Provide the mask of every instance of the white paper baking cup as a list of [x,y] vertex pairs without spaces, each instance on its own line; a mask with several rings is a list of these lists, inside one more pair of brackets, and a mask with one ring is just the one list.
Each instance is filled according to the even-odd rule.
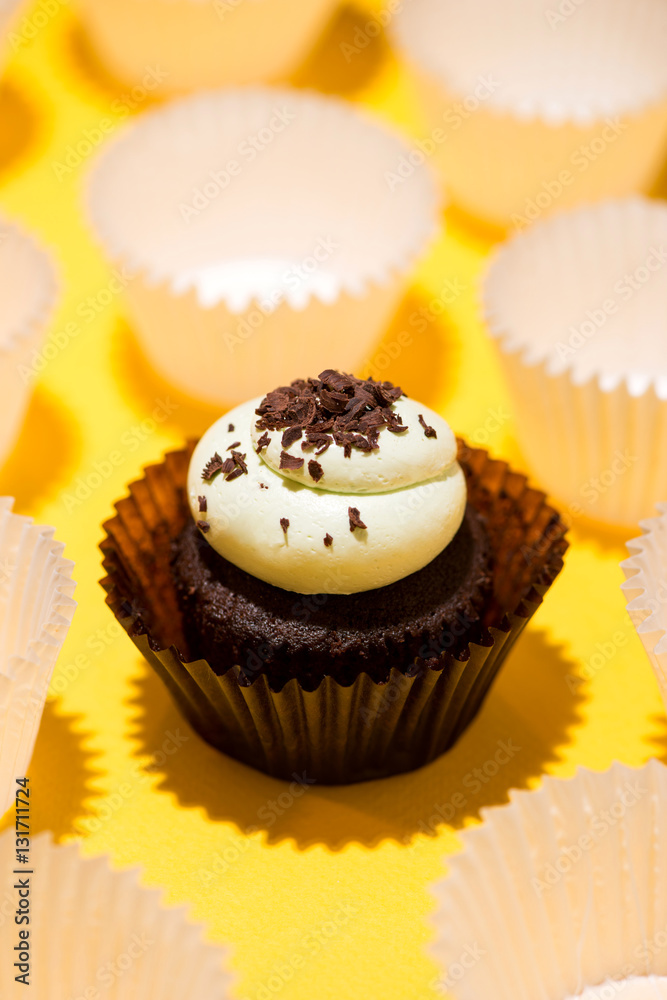
[[489,333],[495,338],[513,396],[518,438],[539,482],[555,497],[572,505],[569,513],[621,524],[634,524],[651,513],[656,502],[667,497],[667,464],[662,460],[667,444],[667,204],[635,196],[557,215],[512,238],[493,256],[482,290]]
[[[231,978],[223,966],[225,950],[202,942],[201,928],[187,921],[185,908],[165,908],[161,902],[161,892],[140,887],[136,870],[112,870],[106,857],[83,859],[76,844],[55,846],[47,833],[31,838],[28,865],[16,864],[16,836],[13,830],[0,835],[0,867],[2,882],[2,916],[0,920],[0,995],[6,1000],[28,996],[33,1000],[191,1000],[227,1000]],[[14,980],[21,972],[13,967],[21,929],[29,929],[28,950],[30,957],[29,988]],[[30,926],[13,923],[19,899],[16,883],[29,878]]]
[[74,564],[63,557],[64,544],[54,541],[54,528],[35,525],[32,519],[12,513],[13,498],[0,497],[0,814],[4,813],[15,796],[15,779],[24,777],[30,762],[53,668],[67,634],[76,605],[73,596],[76,586],[71,577]]
[[413,69],[424,114],[426,147],[440,168],[451,198],[469,213],[503,226],[533,219],[555,209],[648,190],[660,170],[667,140],[667,7],[662,0],[482,0],[409,0],[392,21],[394,41]]
[[7,37],[18,14],[19,9],[23,6],[25,0],[0,0],[0,70],[4,69],[4,65],[7,55]]
[[47,255],[19,228],[0,217],[0,466],[15,444],[36,378],[33,366],[44,336],[45,327],[54,305],[56,296],[55,272]]
[[642,535],[626,543],[630,557],[621,564],[626,577],[622,587],[627,603],[627,609],[652,665],[667,708],[667,503],[657,503],[658,516],[641,522]]
[[88,202],[94,227],[112,260],[134,277],[124,277],[130,314],[146,353],[159,373],[187,393],[215,405],[238,402],[298,376],[316,374],[327,366],[358,371],[398,306],[413,265],[438,230],[440,199],[429,169],[422,167],[393,189],[385,177],[405,148],[402,140],[344,101],[297,91],[261,88],[216,92],[188,98],[143,116],[105,149],[92,175]]
[[263,83],[286,78],[305,58],[320,36],[338,4],[336,0],[177,0],[79,0],[78,7],[86,30],[97,52],[113,75],[128,86],[139,86],[157,94],[172,94],[213,87],[252,83]]
[[434,987],[443,993],[447,987],[456,1000],[559,1000],[582,995],[589,1000],[613,1000],[618,994],[626,1000],[657,1000],[667,995],[667,804],[667,767],[654,760],[640,770],[617,764],[603,774],[581,769],[572,780],[545,778],[539,792],[512,791],[510,805],[483,810],[483,825],[462,832],[463,852],[448,860],[449,876],[434,886],[438,907],[434,918],[436,937],[432,952],[442,971]]

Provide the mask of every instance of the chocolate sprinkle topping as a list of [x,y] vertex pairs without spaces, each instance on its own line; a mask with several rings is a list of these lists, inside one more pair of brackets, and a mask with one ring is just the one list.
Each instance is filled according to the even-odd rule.
[[228,433],[233,433],[235,429],[235,428],[234,424],[230,423],[228,426]]
[[[267,394],[256,411],[258,430],[272,431],[283,430],[283,449],[305,435],[301,450],[313,447],[317,456],[323,454],[332,443],[343,448],[345,456],[350,457],[353,449],[371,451],[378,449],[380,432],[384,428],[393,433],[401,433],[408,429],[392,407],[403,394],[402,390],[388,382],[377,382],[372,379],[363,380],[350,375],[332,370],[324,370],[317,379],[298,379]],[[283,464],[281,456],[281,468],[291,467]]]
[[324,544],[326,547],[330,547],[333,543],[333,537],[328,533],[327,533],[324,539]]
[[239,466],[226,477],[226,482],[230,482],[238,478],[244,474],[243,470]]
[[308,470],[311,477],[316,483],[322,478],[324,473],[322,467],[318,462],[314,460],[310,460],[308,464]]
[[201,520],[197,521],[198,528],[204,533],[206,533],[210,530],[210,526],[208,522]]
[[237,467],[240,468],[243,474],[247,474],[248,470],[246,462],[246,454],[241,454],[236,451],[232,451],[232,457]]
[[198,496],[199,507],[199,511],[203,513],[207,511],[207,498],[204,496]]
[[264,489],[268,490],[270,488],[263,483],[259,483],[260,489]]
[[241,441],[237,441],[235,442],[229,446],[228,446],[226,450],[229,451],[236,448],[241,445]]
[[280,460],[280,469],[297,470],[303,467],[304,463],[304,459],[289,455],[289,454],[282,450]]
[[360,512],[357,508],[349,507],[348,512],[350,526],[350,530],[352,533],[356,529],[366,529],[367,527],[361,519]]
[[217,452],[216,452],[211,460],[207,464],[202,474],[202,479],[209,482],[218,473],[223,469],[223,461]]
[[301,439],[303,433],[301,427],[290,427],[283,432],[281,444],[284,449],[289,448],[292,444]]
[[290,525],[290,523],[289,519],[285,518],[281,518],[280,520],[280,524],[283,531],[285,535],[287,535],[287,531]]
[[271,443],[271,439],[266,431],[257,441],[256,453],[258,454]]
[[426,438],[437,438],[437,433],[434,428],[426,424],[423,415],[419,414],[418,416],[419,424],[423,427]]

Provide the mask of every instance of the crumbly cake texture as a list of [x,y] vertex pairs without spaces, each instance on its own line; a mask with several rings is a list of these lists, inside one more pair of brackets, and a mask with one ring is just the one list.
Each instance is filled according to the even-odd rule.
[[386,680],[392,667],[410,675],[419,660],[436,666],[440,653],[448,652],[465,659],[467,644],[481,625],[480,618],[492,591],[490,546],[482,518],[469,505],[462,525],[451,544],[425,568],[389,586],[351,595],[301,595],[266,584],[228,562],[211,548],[193,524],[188,524],[174,543],[172,564],[191,659],[206,659],[218,676],[238,666],[241,683],[250,684],[259,674],[267,674],[273,690],[279,690],[294,676],[305,690],[314,689],[327,674],[343,685],[351,684],[362,671],[379,683]]

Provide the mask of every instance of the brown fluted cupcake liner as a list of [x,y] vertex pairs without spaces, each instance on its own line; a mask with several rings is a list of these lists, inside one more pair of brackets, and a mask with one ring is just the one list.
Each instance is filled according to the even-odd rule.
[[194,443],[146,469],[143,478],[130,486],[130,495],[116,504],[116,515],[104,525],[107,535],[102,544],[108,606],[164,682],[185,716],[205,740],[225,753],[275,777],[290,778],[297,773],[328,785],[385,777],[423,766],[451,747],[474,718],[509,651],[563,566],[565,524],[540,491],[529,488],[525,477],[511,471],[507,465],[459,442],[459,458],[468,480],[469,502],[485,519],[494,560],[494,595],[485,612],[482,635],[478,623],[458,623],[470,637],[461,659],[444,650],[436,660],[416,661],[408,674],[392,669],[386,683],[378,683],[363,673],[347,687],[326,676],[315,690],[305,690],[296,678],[274,692],[269,676],[261,673],[251,684],[241,682],[238,667],[218,677],[205,660],[190,660],[171,565],[171,544],[191,518],[186,496],[187,471]]

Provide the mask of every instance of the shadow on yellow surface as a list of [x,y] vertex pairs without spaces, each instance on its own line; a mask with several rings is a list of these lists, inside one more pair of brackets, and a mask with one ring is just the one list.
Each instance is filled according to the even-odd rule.
[[115,330],[111,361],[114,375],[124,399],[142,417],[149,415],[159,401],[169,400],[170,406],[164,409],[168,411],[164,426],[175,429],[183,435],[183,440],[200,437],[221,415],[228,407],[214,407],[198,401],[178,390],[160,376],[146,357],[134,333],[125,323],[120,322]]
[[[558,758],[558,747],[566,742],[568,729],[578,721],[582,685],[566,683],[574,668],[542,633],[529,631],[519,642],[479,717],[453,750],[423,769],[394,778],[344,787],[312,786],[304,796],[291,797],[288,784],[265,776],[221,754],[203,742],[184,721],[158,678],[146,667],[136,684],[137,694],[131,705],[138,710],[131,736],[140,743],[135,755],[153,760],[152,770],[160,775],[158,789],[175,794],[182,807],[204,807],[212,820],[234,822],[242,832],[266,831],[269,844],[292,838],[301,850],[319,843],[337,851],[350,841],[372,846],[388,838],[408,845],[416,835],[436,836],[444,824],[460,829],[484,807],[505,802],[509,788],[524,788]],[[178,748],[168,755],[158,753],[168,733]]]
[[[29,772],[31,793],[30,836],[49,830],[57,841],[85,833],[82,824],[92,816],[91,806],[98,794],[91,782],[102,773],[94,764],[98,755],[86,748],[87,734],[81,730],[81,716],[61,713],[58,700],[46,703]],[[1,824],[2,830],[14,824],[11,809]]]
[[22,514],[31,514],[43,503],[57,492],[58,487],[66,483],[79,464],[81,452],[81,438],[79,428],[68,411],[57,398],[40,385],[33,393],[19,438],[12,452],[0,470],[0,494],[16,497],[15,511]]
[[22,165],[27,156],[36,145],[38,137],[45,125],[33,100],[20,82],[16,79],[9,78],[0,83],[0,180],[4,180],[6,174]]
[[[377,34],[370,35],[366,27],[370,24],[369,16],[350,3],[343,5],[329,24],[328,29],[306,61],[293,75],[290,81],[296,87],[315,89],[325,93],[348,95],[368,85],[389,55],[390,48],[383,30],[378,30]],[[372,30],[379,29],[378,23],[374,21]]]
[[[354,92],[369,84],[389,54],[389,47],[383,32],[371,37],[365,30],[369,18],[351,4],[345,4],[333,18],[325,33],[304,64],[295,71],[287,83],[300,88],[313,89],[326,93],[346,95]],[[131,88],[116,79],[99,59],[83,25],[74,18],[66,38],[65,53],[71,71],[79,82],[104,94],[111,99],[127,97]],[[160,98],[150,97],[141,101],[142,110],[151,104],[159,103]]]
[[392,322],[359,374],[366,377],[390,381],[402,387],[407,394],[432,407],[443,406],[456,389],[460,359],[460,344],[453,325],[448,321],[446,300],[437,297],[429,301],[413,289],[406,296]]

